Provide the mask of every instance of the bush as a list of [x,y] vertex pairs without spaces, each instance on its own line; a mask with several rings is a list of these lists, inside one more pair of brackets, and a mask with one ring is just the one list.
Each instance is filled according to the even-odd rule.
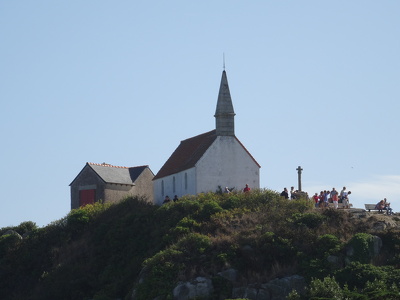
[[81,231],[84,227],[86,225],[89,223],[90,218],[87,210],[79,209],[75,209],[77,210],[72,210],[67,217],[67,225],[72,232],[75,233]]
[[373,258],[373,236],[367,233],[358,233],[354,235],[354,236],[349,242],[347,246],[353,249],[353,255],[351,256],[351,260],[355,262],[366,263],[370,263],[372,258]]
[[200,222],[209,221],[211,216],[219,212],[223,211],[223,208],[215,201],[207,201],[203,203],[202,204],[200,208],[194,215],[195,218]]
[[359,289],[363,289],[368,281],[372,282],[376,280],[384,280],[386,281],[389,275],[385,270],[379,267],[376,267],[370,264],[362,264],[358,262],[353,262],[348,266],[336,272],[335,275],[336,278],[342,285],[347,284],[351,289],[355,288]]
[[196,233],[190,233],[178,241],[174,247],[176,249],[183,252],[184,254],[196,257],[196,255],[204,254],[207,249],[211,246],[211,241],[209,237]]
[[290,222],[294,225],[299,227],[304,226],[311,229],[319,227],[324,221],[326,218],[325,216],[318,213],[299,213],[295,212],[288,220]]
[[387,300],[391,299],[395,300],[400,298],[400,291],[397,285],[396,284],[388,285],[385,281],[381,280],[375,280],[372,282],[367,282],[365,288],[362,290],[362,294],[367,296],[369,300],[370,299],[383,299]]
[[314,299],[312,300],[323,299],[336,299],[340,300],[343,299],[343,292],[341,288],[337,282],[336,281],[334,277],[327,276],[323,280],[317,279],[312,280],[309,287],[308,292],[308,299]]
[[13,250],[16,247],[21,243],[21,237],[16,233],[10,233],[12,234],[8,234],[0,236],[0,259],[9,251]]
[[319,254],[324,257],[328,255],[334,254],[341,250],[342,244],[339,239],[335,236],[331,234],[326,234],[319,237],[318,237],[315,248],[317,249]]

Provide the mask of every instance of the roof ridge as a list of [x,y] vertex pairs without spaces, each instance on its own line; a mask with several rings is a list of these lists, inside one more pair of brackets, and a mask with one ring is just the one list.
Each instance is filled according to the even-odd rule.
[[200,134],[197,135],[186,139],[185,140],[181,140],[181,142],[183,142],[193,139],[198,138],[202,136],[204,136],[211,135],[217,131],[214,129],[212,130],[211,130],[207,132]]
[[104,162],[100,164],[98,163],[96,163],[88,162],[89,165],[103,166],[106,167],[123,168],[129,169],[132,168],[138,168],[149,167],[149,165],[145,165],[129,167],[123,166],[115,166]]
[[103,162],[102,164],[96,163],[88,162],[89,165],[93,165],[107,167],[119,168],[123,168],[127,169],[130,167],[120,166],[116,166]]
[[141,165],[142,166],[127,167],[130,168],[138,168],[145,167],[149,167],[149,165]]

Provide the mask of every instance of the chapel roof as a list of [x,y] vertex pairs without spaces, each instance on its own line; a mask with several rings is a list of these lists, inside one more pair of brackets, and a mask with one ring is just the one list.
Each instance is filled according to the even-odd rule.
[[83,170],[87,167],[91,168],[105,183],[111,183],[120,184],[133,185],[142,172],[147,168],[149,168],[148,165],[133,167],[114,166],[106,163],[99,164],[95,163],[90,163],[88,162],[79,174],[75,178],[70,185],[72,185],[74,181],[78,178]]
[[176,149],[172,154],[153,179],[154,180],[160,178],[186,170],[195,166],[198,161],[215,140],[217,137],[215,129],[211,131],[207,132],[185,140],[181,141],[180,145]]

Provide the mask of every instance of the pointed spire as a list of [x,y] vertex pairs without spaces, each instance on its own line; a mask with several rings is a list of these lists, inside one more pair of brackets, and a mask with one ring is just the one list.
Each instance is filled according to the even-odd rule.
[[219,93],[217,103],[216,111],[214,116],[216,119],[216,134],[219,136],[234,136],[234,117],[235,115],[231,98],[225,69],[222,74],[222,75]]

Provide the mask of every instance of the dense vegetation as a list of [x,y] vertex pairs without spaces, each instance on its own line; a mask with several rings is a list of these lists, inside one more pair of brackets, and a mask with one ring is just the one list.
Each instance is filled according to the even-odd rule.
[[[322,211],[314,209],[312,203],[304,199],[291,201],[283,199],[274,191],[265,190],[244,194],[227,194],[213,193],[184,198],[160,207],[151,205],[141,199],[129,198],[118,204],[96,204],[72,211],[64,218],[39,229],[33,222],[24,222],[17,227],[0,228],[0,298],[8,300],[83,299],[131,299],[133,289],[137,300],[166,299],[172,299],[172,290],[178,282],[190,280],[197,276],[211,277],[215,288],[213,299],[225,299],[230,297],[231,282],[223,281],[216,273],[228,268],[235,268],[241,276],[236,284],[263,283],[275,278],[296,274],[306,278],[308,285],[305,294],[291,293],[289,299],[400,299],[400,231],[396,229],[374,232],[371,220],[356,218],[346,211],[327,209]],[[372,235],[380,236],[383,246],[378,255],[373,255]],[[344,260],[349,244],[356,250],[351,260]],[[329,263],[327,257],[336,257],[340,263]]]

